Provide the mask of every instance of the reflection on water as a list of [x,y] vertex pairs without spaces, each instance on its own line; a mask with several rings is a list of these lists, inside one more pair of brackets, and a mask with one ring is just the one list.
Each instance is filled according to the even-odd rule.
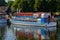
[[[13,31],[11,28],[8,29],[6,26],[6,30],[5,27],[4,28],[2,27],[2,28],[0,28],[0,34],[1,34],[2,31],[2,35],[4,35],[4,40],[15,40],[15,35]],[[58,31],[58,34],[59,34],[58,36],[60,37],[60,34],[59,33],[60,33],[60,31]],[[0,35],[0,39],[2,36]],[[5,34],[4,34],[4,31],[5,31]],[[60,28],[58,30],[60,30]],[[60,39],[59,37],[58,39]],[[59,26],[60,27],[60,25]],[[60,23],[59,23],[60,24]],[[0,40],[1,40],[1,39]]]
[[15,40],[15,36],[13,31],[10,27],[9,29],[7,28],[4,35],[4,40]]

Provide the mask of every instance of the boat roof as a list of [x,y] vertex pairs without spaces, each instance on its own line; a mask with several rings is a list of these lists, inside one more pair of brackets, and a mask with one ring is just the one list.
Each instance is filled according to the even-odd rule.
[[19,13],[14,13],[14,16],[33,16],[34,14],[38,14],[38,16],[41,16],[42,12],[32,13],[34,12],[17,12]]

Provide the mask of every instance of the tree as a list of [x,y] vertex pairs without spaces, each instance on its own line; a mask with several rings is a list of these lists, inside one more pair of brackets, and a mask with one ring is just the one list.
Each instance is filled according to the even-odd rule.
[[57,10],[55,11],[60,12],[60,0],[57,0]]
[[34,0],[15,0],[15,1],[12,6],[14,9],[18,8],[20,10],[25,12],[29,12],[30,10],[30,12],[34,10]]
[[0,0],[0,6],[4,6],[5,4],[5,0]]
[[25,0],[15,0],[12,6],[12,7],[14,11],[18,9],[19,10],[20,10],[22,9],[22,5],[24,1]]
[[42,0],[41,3],[39,3],[38,11],[41,12],[48,12],[48,5],[47,7],[48,3],[46,0]]
[[29,7],[29,11],[32,12],[34,11],[34,8],[35,0],[30,0],[28,1]]
[[40,1],[42,0],[15,0],[15,1],[12,6],[15,10],[16,9],[23,11],[21,12],[31,12],[35,11],[44,12],[54,12],[57,11],[55,10],[59,8],[57,8],[58,6],[56,4],[56,0],[47,1],[45,0]]
[[22,5],[22,11],[24,12],[28,12],[29,11],[28,7],[29,9],[29,5],[27,1],[24,1]]
[[50,0],[50,12],[56,12],[57,7],[56,2],[56,0],[52,0],[51,2]]
[[35,2],[34,6],[35,10],[33,11],[39,11],[37,9],[40,3],[40,0],[35,0]]
[[8,1],[7,5],[9,6],[13,6],[11,5],[15,2],[13,1]]

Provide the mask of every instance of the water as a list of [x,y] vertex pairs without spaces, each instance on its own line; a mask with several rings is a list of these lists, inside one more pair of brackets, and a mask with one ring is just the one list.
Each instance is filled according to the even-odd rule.
[[8,29],[7,27],[7,31],[6,29],[4,36],[4,40],[15,40],[16,38],[15,39],[15,34],[11,28]]
[[[8,28],[10,29],[6,28],[4,36],[4,40],[16,40],[15,34],[12,29],[13,28]],[[59,32],[60,29],[60,24],[59,26],[57,34],[57,40],[60,40],[60,30]],[[60,23],[60,22],[59,20],[59,25]]]

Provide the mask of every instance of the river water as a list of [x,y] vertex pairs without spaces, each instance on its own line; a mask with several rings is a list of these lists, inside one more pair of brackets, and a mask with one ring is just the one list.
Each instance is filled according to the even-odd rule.
[[[6,27],[5,34],[4,32],[3,40],[16,40],[15,34],[12,28],[10,27],[11,28]],[[60,25],[59,26],[58,31],[58,35],[56,36],[58,36],[57,40],[60,40],[60,30],[59,32],[60,28]],[[59,20],[59,25],[60,23],[60,22]]]
[[15,40],[16,39],[15,34],[11,28],[6,28],[5,33],[3,39],[4,40]]

